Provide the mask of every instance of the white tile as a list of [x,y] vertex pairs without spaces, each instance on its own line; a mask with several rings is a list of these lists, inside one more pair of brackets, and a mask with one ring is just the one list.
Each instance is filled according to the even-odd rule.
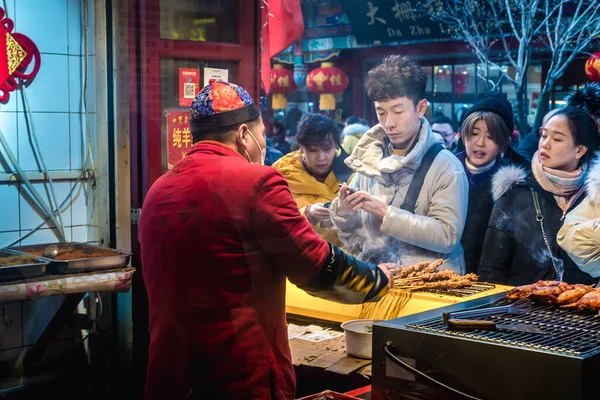
[[80,56],[68,56],[69,76],[69,111],[72,113],[79,113],[84,112],[83,98],[84,74],[85,67],[83,62],[84,58]]
[[[36,202],[33,201],[29,192],[23,185],[21,188],[20,209],[21,229],[26,230],[34,229],[40,225],[46,217],[42,210],[40,210]],[[54,181],[53,184],[55,197],[59,205],[69,196],[71,186],[69,181]],[[39,194],[49,209],[51,203],[48,194],[49,193],[53,203],[53,199],[49,183],[48,188],[42,183],[34,183],[33,187]],[[64,227],[71,226],[71,202],[70,199],[61,211],[62,223]],[[53,227],[51,222],[47,221],[43,228],[48,228]]]
[[[84,55],[84,45],[85,47],[83,31],[85,23],[82,4],[81,0],[67,0],[68,8],[68,34],[69,54],[74,55]],[[88,34],[88,54],[91,55],[95,54],[95,35],[94,2],[90,1],[88,4],[87,28]]]
[[[0,248],[7,247],[11,245],[20,238],[20,232],[18,231],[15,231],[11,232],[0,232]],[[21,244],[17,242],[16,245],[17,245]]]
[[79,242],[84,243],[88,242],[88,226],[74,226],[72,229],[72,241],[75,242]]
[[90,131],[90,139],[92,147],[92,153],[95,160],[96,156],[96,133],[97,129],[96,125],[97,117],[95,113],[91,113],[87,115],[88,120],[86,124],[86,115],[80,114],[70,114],[70,138],[71,170],[82,170],[82,156],[84,161],[87,161],[87,168],[89,169],[91,165],[90,161],[87,158],[87,138],[86,134],[88,126]]
[[19,230],[19,191],[17,185],[13,184],[0,183],[0,231],[15,231]]
[[93,113],[88,115],[89,120],[90,132],[92,151],[94,159],[98,159],[97,148],[98,148],[97,143],[100,136],[102,140],[107,140],[106,131],[104,131],[104,135],[98,135],[97,124],[97,115]]
[[[18,140],[17,117],[17,112],[0,112],[0,130],[4,136],[9,147],[14,156],[18,160]],[[0,172],[7,172],[13,170],[13,166],[9,164],[9,169],[3,164],[6,153],[3,147],[0,144],[0,152],[1,156],[0,163]]]
[[[94,1],[88,1],[88,37],[89,35],[88,54],[91,55],[96,55],[96,49],[95,26],[95,10]],[[79,0],[71,0],[74,1],[81,1]]]
[[91,192],[91,185],[87,185],[85,191],[83,186],[86,182],[79,182],[74,190],[72,195],[71,204],[71,225],[75,226],[88,225],[88,202],[90,205],[94,198],[86,198],[86,189],[88,194],[92,193]]
[[[21,244],[24,245],[40,244],[51,243],[55,243],[59,241],[54,228],[52,229],[41,229],[35,232],[26,238],[22,240]],[[66,228],[64,229],[67,242],[68,241],[71,241],[71,228]],[[21,231],[22,235],[28,233],[28,231]]]
[[18,110],[21,102],[21,98],[19,90],[17,90],[8,92],[8,100],[0,104],[0,112],[14,112]]
[[0,304],[0,350],[4,350],[11,349],[23,346],[22,323],[21,302],[14,302],[16,303]]
[[[85,149],[82,145],[82,134],[85,133],[86,125],[85,116],[82,114],[70,114],[70,166],[71,170],[82,170],[82,160],[85,156]],[[83,143],[85,143],[84,139]]]
[[14,7],[15,0],[4,0],[3,3],[3,7],[5,6],[6,17],[13,20],[14,23],[15,15],[15,5]]
[[[26,90],[26,94],[32,112],[69,112],[69,77],[68,62],[69,56],[65,55],[52,55],[46,54],[42,56],[42,66],[38,74]],[[57,20],[55,24],[60,24]],[[51,37],[54,35],[47,35]]]
[[[87,66],[84,63],[85,57],[77,56],[69,56],[69,84],[70,112],[74,113],[89,112],[96,112],[96,69],[95,64],[96,60],[95,56],[89,56]],[[87,69],[87,104],[83,104],[83,94],[85,90],[86,83],[84,78],[86,77],[85,71]]]
[[68,53],[72,55],[83,55],[84,38],[82,33],[83,31],[84,17],[82,7],[81,0],[67,0],[68,14],[67,26],[68,32]]
[[[54,296],[42,297],[38,299],[25,301],[23,303],[23,341],[25,346],[33,345],[37,340],[50,321],[54,316],[56,312],[60,307],[65,297],[64,295],[56,295]],[[73,337],[73,329],[66,323],[56,339],[64,339]]]
[[46,2],[38,0],[16,0],[15,31],[25,34],[35,42],[41,53],[51,53],[66,54],[68,45],[67,34],[67,4],[66,0],[53,0],[50,2]]
[[[46,167],[49,171],[58,170],[70,170],[69,149],[69,114],[65,113],[33,113],[33,125]],[[24,114],[20,113],[18,117],[19,143],[19,162],[24,171],[40,171],[41,164],[35,158],[32,145],[33,141],[31,122],[28,115],[26,119]]]

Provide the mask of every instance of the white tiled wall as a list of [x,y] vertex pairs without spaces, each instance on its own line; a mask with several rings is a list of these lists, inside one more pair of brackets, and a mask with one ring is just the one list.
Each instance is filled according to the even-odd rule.
[[[15,22],[14,32],[25,34],[35,42],[41,53],[41,69],[26,91],[32,114],[26,113],[20,91],[11,92],[9,104],[0,104],[0,129],[23,170],[28,172],[40,171],[39,161],[34,156],[32,130],[36,133],[46,167],[51,171],[81,171],[85,154],[82,146],[85,142],[86,124],[83,101],[85,68],[84,35],[82,0],[6,0],[7,16]],[[44,222],[43,215],[23,185],[0,183],[0,247],[8,245]],[[79,183],[61,214],[68,241],[91,241],[94,229],[88,225],[88,199]],[[93,0],[89,0],[88,23],[87,104],[90,131],[94,134],[96,120],[95,93],[95,60]],[[59,204],[67,199],[75,181],[55,181],[54,190]],[[56,241],[50,222],[43,226],[46,231],[35,232],[21,243],[34,243],[38,240]],[[35,187],[49,205],[47,191],[42,183],[35,183]],[[4,157],[0,155],[0,173],[10,172],[10,166],[3,162]],[[0,153],[5,153],[0,146]]]
[[[25,113],[19,91],[12,92],[9,104],[0,104],[0,129],[5,136],[13,153],[25,171],[40,171],[31,148],[30,130],[32,122],[49,171],[77,171],[82,169],[82,136],[86,126],[83,113],[84,72],[83,19],[82,0],[6,0],[7,16],[15,21],[14,31],[27,35],[36,43],[41,53],[41,68],[39,74],[26,90],[32,113],[32,119]],[[60,295],[37,300],[0,305],[0,361],[14,357],[25,347],[33,344],[62,302]],[[43,223],[44,219],[24,187],[14,183],[9,184],[0,182],[0,248],[9,245]],[[80,185],[74,190],[61,214],[67,239],[71,241],[94,241],[96,234],[96,227],[88,225],[88,203],[85,192]],[[92,134],[95,129],[95,108],[94,1],[89,0],[89,18],[88,109]],[[22,240],[21,244],[31,244],[56,241],[55,229],[47,222],[41,229]],[[59,203],[69,197],[74,181],[56,181],[54,189]],[[42,182],[33,184],[42,197],[48,202],[47,194]],[[59,337],[72,342],[73,333],[66,327]],[[3,163],[4,153],[0,145],[0,173],[8,172],[7,166]],[[0,379],[0,389],[7,384]]]

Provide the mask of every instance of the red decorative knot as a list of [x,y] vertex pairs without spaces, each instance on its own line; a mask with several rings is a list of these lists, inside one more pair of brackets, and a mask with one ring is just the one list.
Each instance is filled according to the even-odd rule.
[[[14,23],[11,19],[7,18],[5,10],[0,7],[0,102],[5,103],[9,100],[10,92],[17,89],[17,78],[26,85],[35,78],[40,69],[41,59],[40,53],[37,47],[31,39],[24,35],[19,33],[13,33]],[[30,72],[26,72],[31,65],[33,65]]]

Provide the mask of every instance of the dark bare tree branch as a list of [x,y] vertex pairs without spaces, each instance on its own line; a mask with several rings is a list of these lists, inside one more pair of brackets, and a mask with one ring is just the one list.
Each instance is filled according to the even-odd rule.
[[[553,87],[576,57],[589,54],[592,43],[600,36],[600,0],[423,0],[423,5],[432,19],[447,24],[454,38],[465,41],[480,63],[488,71],[478,71],[478,76],[485,80],[491,91],[497,90],[500,80],[505,79],[513,85],[516,93],[515,105],[519,129],[522,135],[527,133],[527,119],[529,102],[527,91],[528,68],[531,62],[533,48],[550,52],[550,66],[540,94],[533,128],[537,129],[541,123]],[[493,83],[489,78],[489,68],[498,69],[501,78]],[[501,44],[501,51],[496,45]]]

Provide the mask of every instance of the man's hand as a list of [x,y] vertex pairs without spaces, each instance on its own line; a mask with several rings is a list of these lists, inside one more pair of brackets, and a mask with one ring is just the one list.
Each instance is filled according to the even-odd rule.
[[386,276],[388,279],[388,286],[387,286],[389,290],[393,289],[394,285],[394,281],[392,276],[389,270],[385,265],[381,264],[377,266]]
[[351,189],[349,189],[347,183],[344,182],[341,187],[339,191],[338,215],[342,217],[346,217],[353,213],[356,209],[354,208],[357,203],[356,202],[358,192],[351,193]]
[[309,207],[307,216],[309,220],[315,222],[326,221],[330,221],[330,209],[325,207],[324,208],[324,203],[315,203]]
[[363,191],[360,191],[348,197],[350,205],[351,203],[354,211],[360,209],[372,215],[383,219],[387,212],[388,206],[384,201]]

